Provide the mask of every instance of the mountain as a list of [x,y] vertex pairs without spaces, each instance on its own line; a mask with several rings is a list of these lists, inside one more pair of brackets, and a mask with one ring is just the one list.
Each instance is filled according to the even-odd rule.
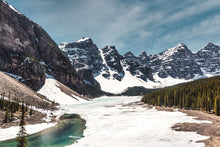
[[80,77],[87,83],[88,83],[100,89],[100,86],[98,82],[94,79],[93,74],[99,74],[99,72],[102,68],[103,67],[102,63],[102,59],[100,55],[100,53],[97,47],[90,38],[84,38],[76,42],[67,44],[68,43],[61,43],[60,48],[66,56],[70,59],[71,63]]
[[59,46],[61,50],[70,60],[72,64],[76,71],[85,82],[95,87],[107,92],[118,93],[122,92],[124,90],[129,87],[140,86],[145,86],[145,82],[151,80],[149,81],[154,81],[151,71],[148,64],[142,64],[146,58],[143,56],[143,61],[138,58],[140,57],[135,57],[132,53],[128,53],[123,56],[119,54],[115,46],[106,46],[102,49],[98,49],[96,45],[93,43],[92,38],[84,37],[73,43],[61,43]]
[[220,74],[220,47],[211,43],[199,51],[194,53],[183,43],[155,55],[150,55],[143,51],[139,56],[135,56],[132,52],[126,52],[123,56],[119,54],[115,46],[106,46],[102,49],[98,49],[96,45],[93,43],[92,38],[84,37],[79,40],[75,42],[71,43],[61,43],[59,47],[63,52],[72,62],[71,62],[82,79],[91,85],[101,89],[101,90],[110,92],[115,93],[120,93],[131,87],[158,88],[174,85],[180,83],[187,82],[195,79],[218,75]]
[[86,84],[77,74],[74,68],[69,60],[62,52],[57,45],[51,38],[44,29],[43,29],[37,24],[30,20],[14,8],[4,0],[0,0],[0,71],[2,71],[16,75],[21,77],[21,82],[22,82],[30,87],[35,90],[37,90],[43,86],[45,82],[46,77],[46,73],[53,76],[56,79],[67,86],[81,94],[93,96],[97,96],[97,93],[101,93],[100,91]]
[[195,55],[196,60],[197,64],[201,66],[201,70],[202,70],[204,74],[209,75],[219,75],[220,73],[220,46],[216,45],[212,43],[208,43],[205,47],[198,51]]
[[201,70],[199,65],[196,63],[194,58],[193,57],[193,53],[189,50],[185,44],[182,43],[173,48],[171,48],[157,55],[152,56],[150,60],[150,66],[152,69],[153,73],[157,74],[162,78],[166,78],[169,76],[171,76],[172,78],[183,79],[187,79],[185,80],[191,79],[198,75],[200,76],[203,74]]

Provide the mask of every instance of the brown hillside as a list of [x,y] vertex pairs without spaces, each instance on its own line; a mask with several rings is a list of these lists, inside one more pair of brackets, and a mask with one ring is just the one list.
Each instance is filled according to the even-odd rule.
[[[51,102],[50,102],[42,96],[39,95],[30,88],[27,86],[23,84],[17,80],[7,75],[2,72],[0,72],[0,94],[5,93],[6,97],[8,97],[10,91],[10,95],[12,100],[16,97],[22,102],[22,101],[26,104],[30,106],[30,105],[34,106],[38,108],[47,109],[54,109],[54,107]],[[48,106],[49,104],[49,108]]]

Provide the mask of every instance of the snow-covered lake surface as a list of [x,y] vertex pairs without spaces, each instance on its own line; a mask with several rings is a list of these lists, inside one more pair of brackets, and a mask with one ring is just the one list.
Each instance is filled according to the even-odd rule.
[[149,109],[140,105],[125,105],[132,102],[140,101],[141,97],[103,97],[94,100],[88,103],[71,105],[67,106],[63,106],[68,113],[76,113],[80,114],[82,118],[86,119],[87,123],[86,125],[87,127],[84,133],[85,137],[77,141],[79,142],[69,146],[90,147],[144,147],[148,146],[153,147],[167,146],[172,147],[172,146],[187,147],[198,147],[205,146],[204,143],[196,143],[196,141],[207,139],[209,137],[200,135],[194,132],[178,132],[171,129],[171,127],[177,123],[189,122],[200,123],[212,123],[207,121],[200,121],[196,120],[192,117],[178,111],[172,112],[158,111],[154,109]]

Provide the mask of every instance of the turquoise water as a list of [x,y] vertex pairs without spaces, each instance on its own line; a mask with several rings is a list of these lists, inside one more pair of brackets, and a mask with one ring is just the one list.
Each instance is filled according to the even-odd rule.
[[[62,147],[68,145],[72,145],[70,144],[76,143],[77,140],[83,137],[83,133],[85,128],[85,121],[79,118],[76,119],[64,120],[55,126],[38,133],[31,135],[28,138],[27,136],[28,142],[28,147]],[[16,147],[16,143],[15,140],[10,140],[8,141],[0,142],[0,147]]]

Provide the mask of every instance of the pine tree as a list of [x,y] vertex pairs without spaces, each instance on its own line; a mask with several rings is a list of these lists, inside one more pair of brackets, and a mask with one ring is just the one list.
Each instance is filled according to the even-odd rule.
[[4,123],[7,123],[9,119],[9,111],[7,107],[6,109],[4,121]]
[[32,106],[31,106],[29,114],[30,116],[34,113],[33,112]]
[[22,110],[21,108],[22,113],[20,123],[20,129],[17,135],[16,142],[17,140],[17,147],[26,147],[28,143],[27,142],[26,135],[27,135],[24,125],[25,127],[26,122],[25,124],[25,107],[23,103],[22,104]]
[[157,98],[157,105],[160,106],[161,106],[161,100],[159,95]]

